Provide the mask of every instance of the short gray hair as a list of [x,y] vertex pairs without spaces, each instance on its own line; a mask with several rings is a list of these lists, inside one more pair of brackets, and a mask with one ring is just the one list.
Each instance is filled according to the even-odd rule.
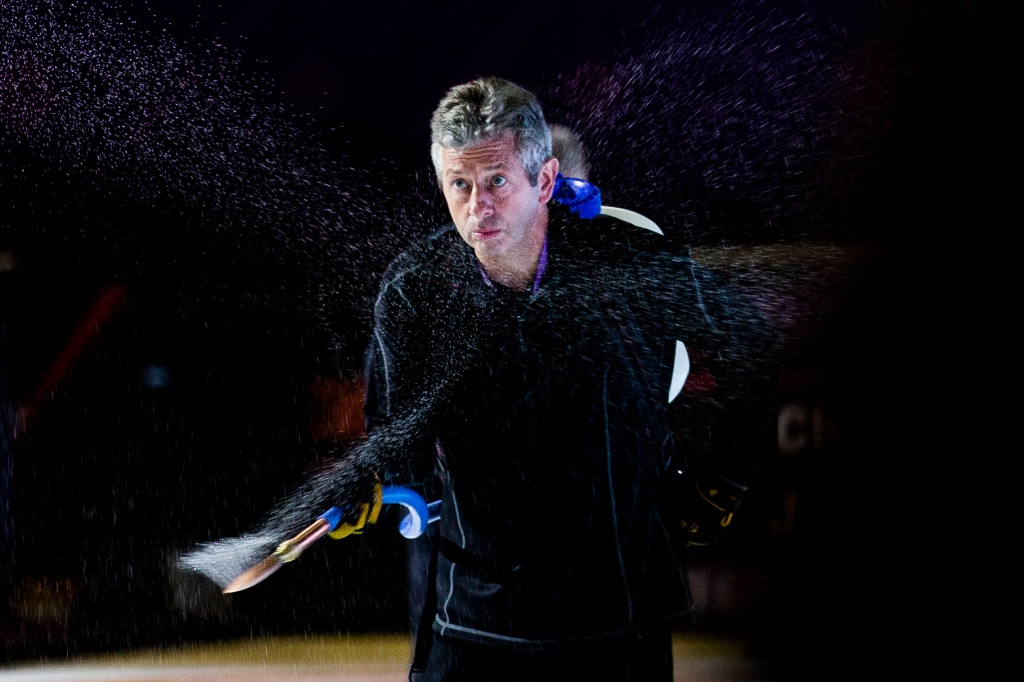
[[440,183],[442,172],[441,148],[457,150],[496,138],[508,132],[513,135],[516,151],[532,186],[536,185],[539,173],[544,163],[552,157],[552,138],[536,95],[518,85],[496,77],[488,77],[453,87],[442,99],[431,119],[431,156]]

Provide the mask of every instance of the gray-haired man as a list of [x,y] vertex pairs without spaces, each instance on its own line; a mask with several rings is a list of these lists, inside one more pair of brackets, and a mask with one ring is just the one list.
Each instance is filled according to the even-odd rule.
[[[406,460],[371,462],[385,476],[426,468],[436,459],[444,472],[439,552],[435,564],[436,592],[427,608],[435,635],[431,649],[420,647],[411,680],[623,679],[672,680],[669,626],[691,620],[691,602],[684,569],[685,540],[702,541],[728,523],[751,467],[744,455],[751,435],[770,409],[770,372],[758,371],[748,357],[773,357],[774,339],[754,310],[724,293],[689,260],[644,247],[634,227],[603,216],[586,222],[551,200],[559,170],[541,108],[532,93],[502,79],[488,78],[452,88],[432,118],[432,159],[454,223],[405,251],[386,271],[377,303],[366,407],[372,442],[385,443],[389,432],[402,433]],[[666,473],[677,443],[688,451],[704,482],[693,484],[706,509],[688,519],[661,518]],[[668,430],[669,402],[684,428]]]

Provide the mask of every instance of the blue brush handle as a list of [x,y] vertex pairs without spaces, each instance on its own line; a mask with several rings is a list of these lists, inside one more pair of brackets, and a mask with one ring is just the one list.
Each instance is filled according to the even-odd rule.
[[389,486],[383,488],[383,504],[399,504],[405,507],[409,513],[401,521],[399,525],[399,531],[402,536],[408,539],[413,539],[422,535],[428,525],[429,515],[427,503],[420,495],[410,489],[398,486]]
[[[424,531],[429,521],[428,507],[422,496],[407,488],[399,486],[384,486],[382,492],[382,504],[399,504],[405,507],[408,513],[399,524],[399,531],[402,536],[411,539],[419,537]],[[328,532],[335,530],[341,522],[345,509],[338,507],[332,507],[319,518],[327,521],[330,527]]]

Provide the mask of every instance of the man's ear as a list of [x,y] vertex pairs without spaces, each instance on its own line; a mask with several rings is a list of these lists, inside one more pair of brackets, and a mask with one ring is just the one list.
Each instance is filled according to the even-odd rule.
[[550,200],[553,194],[559,169],[559,163],[557,159],[552,156],[541,168],[538,175],[538,182],[540,189],[540,195],[539,199],[540,203],[545,204]]

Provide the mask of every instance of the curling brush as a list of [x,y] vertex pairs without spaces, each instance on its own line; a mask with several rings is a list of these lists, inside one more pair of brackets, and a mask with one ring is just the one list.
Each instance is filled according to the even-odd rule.
[[[232,593],[247,589],[263,581],[285,564],[298,559],[301,554],[323,536],[335,530],[341,523],[347,508],[332,507],[323,514],[312,524],[292,538],[281,543],[273,553],[239,576],[223,589],[223,593]],[[398,486],[385,486],[382,491],[382,504],[398,504],[404,506],[408,512],[399,523],[399,533],[408,540],[421,536],[428,524],[438,519],[439,501],[431,504],[429,509],[427,504],[420,495],[410,489]]]

